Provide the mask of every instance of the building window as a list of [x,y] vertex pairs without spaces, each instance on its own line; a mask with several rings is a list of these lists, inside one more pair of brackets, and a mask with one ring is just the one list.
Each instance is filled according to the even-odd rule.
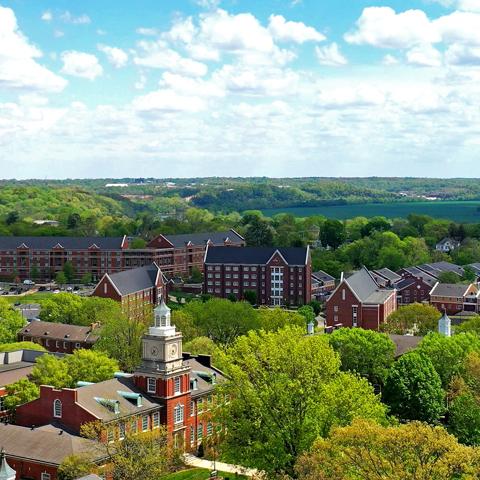
[[174,382],[174,393],[177,394],[181,393],[181,377],[175,377]]
[[201,440],[203,436],[203,425],[201,421],[198,426],[197,435],[198,440]]
[[194,416],[195,414],[195,403],[192,399],[190,402],[190,416]]
[[212,435],[213,431],[213,427],[211,422],[208,422],[207,427],[207,436],[208,436]]
[[353,327],[357,327],[358,310],[358,306],[354,305],[356,306],[352,306],[352,323]]
[[125,422],[123,422],[123,421],[119,423],[119,439],[121,440],[125,438],[126,433],[126,429]]
[[135,418],[131,420],[130,427],[130,432],[133,433],[137,433],[137,418]]
[[55,418],[62,418],[62,404],[61,400],[57,399],[53,401],[55,402],[54,403],[53,406],[54,412],[53,414]]
[[191,426],[190,429],[190,444],[193,446],[195,443],[195,430],[193,426]]
[[107,441],[110,443],[114,441],[114,433],[113,428],[109,428],[107,431]]
[[142,431],[147,431],[148,429],[148,415],[144,415],[142,418]]
[[154,412],[152,418],[153,429],[154,428],[159,428],[160,424],[160,416],[159,412]]
[[156,379],[151,377],[147,379],[147,389],[148,393],[156,393]]
[[180,404],[178,404],[174,409],[174,423],[177,424],[183,423],[184,419],[184,406]]
[[51,480],[51,477],[50,473],[44,472],[42,472],[41,475],[41,480]]
[[334,307],[334,312],[338,312],[338,307],[336,304]]

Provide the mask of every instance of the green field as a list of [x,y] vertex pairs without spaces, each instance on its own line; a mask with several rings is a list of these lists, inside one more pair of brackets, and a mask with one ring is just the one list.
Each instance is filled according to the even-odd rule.
[[2,298],[12,304],[19,303],[24,304],[28,304],[39,303],[39,301],[47,299],[53,295],[51,292],[40,292],[36,293],[22,295],[4,295],[0,296]]
[[[161,480],[208,480],[210,475],[210,471],[206,469],[196,468],[191,469],[182,471],[171,474],[161,478]],[[232,480],[242,480],[248,478],[243,476],[234,474],[226,473],[219,472],[219,476],[231,479]]]
[[404,218],[413,213],[418,214],[425,214],[435,218],[444,218],[466,223],[480,223],[480,201],[425,201],[421,202],[410,202],[359,204],[353,204],[334,206],[329,206],[267,209],[263,210],[264,215],[271,216],[281,213],[290,213],[299,217],[306,217],[316,215],[322,215],[330,218],[341,219],[346,219],[361,216],[367,217],[382,216],[389,218]]

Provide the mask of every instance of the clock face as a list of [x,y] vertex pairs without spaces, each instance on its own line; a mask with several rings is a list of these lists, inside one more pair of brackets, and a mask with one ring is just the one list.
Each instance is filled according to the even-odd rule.
[[178,350],[177,346],[178,345],[175,344],[171,345],[169,353],[170,353],[170,358],[175,358],[177,354]]
[[153,346],[150,351],[151,355],[155,357],[158,356],[159,351],[157,347]]

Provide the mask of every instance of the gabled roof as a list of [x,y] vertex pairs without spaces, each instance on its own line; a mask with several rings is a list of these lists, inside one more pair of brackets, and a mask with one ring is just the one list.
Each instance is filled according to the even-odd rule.
[[376,270],[374,272],[386,279],[393,283],[397,282],[397,281],[401,280],[401,276],[391,270],[387,268],[384,268]]
[[305,265],[308,257],[308,247],[290,247],[286,248],[264,247],[244,247],[240,248],[224,247],[208,247],[205,257],[205,263],[214,264],[234,264],[257,265],[265,265],[277,251],[282,256],[289,265]]
[[446,297],[452,297],[459,298],[464,296],[471,284],[445,284],[439,283],[431,290],[430,295]]
[[173,235],[164,235],[165,238],[177,248],[183,247],[187,244],[190,243],[195,246],[206,245],[209,239],[213,245],[224,245],[224,242],[228,239],[231,243],[238,244],[243,244],[245,239],[232,229],[224,232],[213,232],[197,233]]
[[464,276],[464,269],[457,265],[444,261],[436,262],[420,265],[419,264],[418,268],[427,272],[437,277],[444,272],[453,272],[460,276]]
[[146,266],[106,275],[112,284],[121,295],[126,295],[150,288],[152,288],[156,285],[158,276],[162,274],[161,269],[154,263]]
[[396,291],[400,291],[415,283],[416,281],[415,279],[411,277],[406,277],[408,278],[405,278],[396,283],[395,284],[395,288],[398,290]]
[[0,250],[14,250],[23,245],[31,249],[46,250],[50,250],[58,245],[67,250],[88,250],[92,245],[96,244],[100,249],[109,250],[114,250],[121,249],[124,237],[55,237],[13,236],[0,236]]
[[474,263],[467,265],[478,275],[480,275],[480,263]]
[[427,284],[433,287],[437,282],[437,278],[430,274],[416,267],[407,267],[403,269],[410,274],[418,278],[422,278],[423,281]]
[[93,334],[92,326],[79,326],[54,322],[32,321],[20,330],[19,335],[28,335],[36,337],[40,337],[57,340],[77,342],[88,342],[93,344],[98,338],[98,336]]
[[454,245],[459,245],[461,242],[450,237],[445,237],[436,244],[438,246],[442,246],[446,244],[446,243],[450,243]]
[[317,271],[312,273],[312,277],[313,277],[318,280],[324,282],[328,282],[335,281],[335,278],[327,273],[321,270]]
[[384,303],[392,294],[395,290],[379,288],[379,286],[370,273],[367,268],[364,267],[347,278],[344,279],[345,283],[349,286],[352,291],[362,303],[371,304]]

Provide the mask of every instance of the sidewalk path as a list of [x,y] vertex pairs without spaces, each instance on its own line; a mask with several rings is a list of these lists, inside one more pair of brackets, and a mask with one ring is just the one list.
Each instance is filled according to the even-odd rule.
[[[215,463],[215,467],[217,471],[235,474],[243,475],[251,478],[258,476],[258,471],[254,469],[250,469],[245,467],[234,465],[216,461]],[[186,465],[213,470],[213,461],[202,459],[190,454],[184,454],[183,458]]]

